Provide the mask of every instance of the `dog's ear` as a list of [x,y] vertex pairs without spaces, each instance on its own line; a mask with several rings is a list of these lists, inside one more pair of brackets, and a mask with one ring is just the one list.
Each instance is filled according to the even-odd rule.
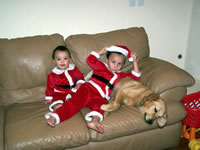
[[139,101],[138,105],[139,107],[143,105],[145,105],[143,104],[147,101],[151,102],[149,101],[155,101],[159,99],[161,97],[153,93],[147,96],[143,97],[143,99]]
[[149,98],[149,101],[155,101],[159,99],[161,97],[156,94],[152,93],[153,94],[150,94],[148,98]]
[[156,120],[159,128],[162,128],[166,125],[167,121],[167,114],[165,114],[162,116],[157,118],[157,120]]
[[137,106],[139,107],[143,106],[146,101],[149,101],[149,94],[148,96],[144,96],[139,102]]

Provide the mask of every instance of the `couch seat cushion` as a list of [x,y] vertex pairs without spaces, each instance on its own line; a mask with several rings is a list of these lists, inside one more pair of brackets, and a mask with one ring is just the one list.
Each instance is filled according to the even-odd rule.
[[88,143],[90,138],[89,131],[87,127],[84,119],[80,113],[78,113],[70,119],[60,124],[53,128],[47,125],[44,115],[48,110],[47,106],[42,102],[32,102],[34,103],[29,103],[15,104],[9,107],[7,113],[5,123],[6,121],[5,134],[5,148],[8,150],[25,150],[32,149],[36,150],[40,149],[46,149],[51,150],[69,148],[80,146]]
[[[110,113],[108,117],[103,120],[102,123],[104,126],[104,130],[105,130],[104,134],[100,134],[92,130],[91,131],[91,141],[96,142],[109,140],[125,136],[136,134],[158,128],[155,120],[152,125],[146,124],[143,118],[145,118],[144,117],[136,107],[129,107],[122,105],[120,109],[117,111]],[[168,116],[168,120],[167,125],[174,124],[179,122],[185,117],[186,113],[185,109],[184,108],[180,102],[175,101],[167,103]],[[81,112],[85,115],[87,112],[86,108],[85,110]],[[160,130],[162,133],[162,129],[164,129],[165,128],[161,128]],[[176,115],[174,115],[175,113],[176,111]]]
[[0,150],[3,150],[4,138],[3,136],[4,132],[3,133],[4,128],[4,124],[5,112],[5,108],[2,106],[0,106]]

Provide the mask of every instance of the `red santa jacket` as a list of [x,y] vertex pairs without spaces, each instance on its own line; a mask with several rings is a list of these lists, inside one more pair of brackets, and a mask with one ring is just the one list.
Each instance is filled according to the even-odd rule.
[[[102,62],[97,59],[100,58],[100,57],[98,53],[94,51],[92,51],[90,55],[87,58],[87,62],[89,66],[93,69],[93,74],[100,76],[104,78],[109,81],[110,84],[114,85],[122,78],[126,77],[130,77],[136,80],[140,79],[141,73],[138,73],[133,70],[132,71],[131,73],[121,72],[120,71],[116,73],[112,73],[109,69],[107,64]],[[97,89],[101,96],[109,100],[110,99],[110,95],[112,91],[109,87],[108,85],[107,85],[103,82],[93,77],[92,76],[88,82],[90,83]]]
[[57,93],[68,94],[73,93],[71,92],[76,92],[76,89],[74,88],[69,89],[71,88],[66,89],[62,87],[63,85],[66,86],[73,86],[75,84],[77,85],[79,83],[84,83],[84,77],[82,73],[79,70],[74,64],[69,64],[69,67],[65,70],[61,70],[56,67],[48,74],[47,82],[46,93],[45,100],[51,100],[53,99],[53,95]]

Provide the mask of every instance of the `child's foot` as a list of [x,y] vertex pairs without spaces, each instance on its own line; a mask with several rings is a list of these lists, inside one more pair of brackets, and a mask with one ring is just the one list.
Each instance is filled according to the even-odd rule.
[[103,125],[99,123],[99,119],[93,119],[91,123],[90,121],[88,124],[88,128],[92,129],[100,133],[104,133],[104,129]]
[[51,127],[55,127],[55,125],[56,119],[53,117],[49,117],[51,118],[47,119],[47,124],[51,126]]

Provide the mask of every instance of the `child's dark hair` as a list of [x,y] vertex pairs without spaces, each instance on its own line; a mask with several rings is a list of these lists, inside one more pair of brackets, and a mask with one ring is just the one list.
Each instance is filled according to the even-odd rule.
[[59,46],[58,46],[53,50],[52,55],[52,59],[55,59],[55,55],[56,51],[64,51],[68,53],[70,58],[71,58],[71,55],[69,49],[65,46],[61,45]]
[[117,53],[115,54],[123,55],[124,57],[124,64],[126,60],[126,58],[123,54],[119,52],[113,52],[107,51],[106,56],[107,59],[109,59],[109,58],[112,53]]

